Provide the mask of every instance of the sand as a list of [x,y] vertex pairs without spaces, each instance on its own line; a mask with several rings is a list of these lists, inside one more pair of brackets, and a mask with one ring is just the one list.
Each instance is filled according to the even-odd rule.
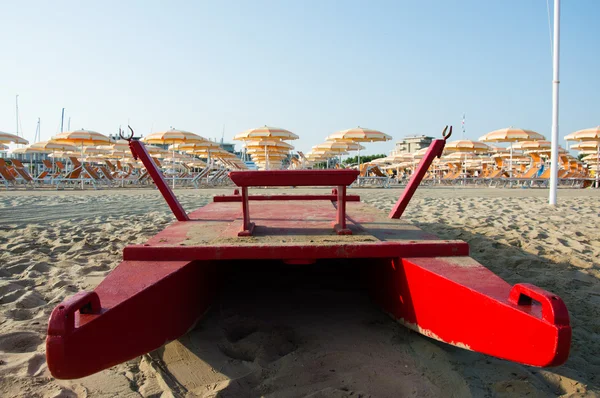
[[[48,316],[55,305],[78,290],[92,290],[120,260],[124,245],[143,242],[174,220],[158,193],[152,189],[72,192],[35,191],[0,192],[0,396],[47,397],[168,397],[172,396],[375,397],[423,396],[428,397],[505,396],[600,396],[600,190],[560,190],[558,208],[546,207],[546,190],[433,188],[419,190],[404,216],[426,231],[445,239],[459,239],[469,242],[472,256],[510,283],[529,282],[560,295],[569,307],[573,329],[571,356],[565,365],[545,370],[519,365],[443,344],[403,328],[377,309],[360,289],[350,273],[342,278],[327,266],[309,273],[292,266],[288,273],[272,275],[263,263],[263,274],[242,268],[194,331],[153,352],[81,380],[61,381],[51,378],[45,364],[44,341]],[[388,212],[401,191],[396,189],[352,189],[366,202]],[[212,195],[232,190],[182,190],[177,192],[188,212],[208,202]]]

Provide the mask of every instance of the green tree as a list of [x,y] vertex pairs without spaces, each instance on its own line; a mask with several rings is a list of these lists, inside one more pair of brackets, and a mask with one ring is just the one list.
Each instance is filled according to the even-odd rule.
[[[361,163],[366,163],[379,158],[383,158],[387,156],[384,154],[376,154],[374,155],[361,155],[360,158]],[[353,156],[355,157],[350,157],[344,160],[343,163],[346,164],[357,164],[358,162],[358,156]]]

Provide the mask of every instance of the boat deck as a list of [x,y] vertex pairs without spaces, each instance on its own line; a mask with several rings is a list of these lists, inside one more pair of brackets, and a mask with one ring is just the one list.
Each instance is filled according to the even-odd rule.
[[465,242],[441,240],[434,235],[423,231],[407,221],[387,218],[380,210],[360,202],[347,202],[347,223],[352,235],[337,235],[333,227],[337,209],[331,201],[250,201],[252,220],[256,225],[252,236],[238,237],[243,225],[242,207],[239,202],[213,202],[189,214],[190,221],[175,222],[143,245],[129,246],[124,251],[124,260],[189,260],[212,259],[299,259],[417,256],[425,255],[432,256],[468,255],[468,246]]

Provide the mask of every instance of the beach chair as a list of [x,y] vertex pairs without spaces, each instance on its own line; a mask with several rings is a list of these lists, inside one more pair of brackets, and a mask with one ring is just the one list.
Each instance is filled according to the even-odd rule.
[[110,182],[100,177],[94,168],[89,164],[86,163],[82,165],[82,166],[86,174],[90,177],[88,180],[96,190],[98,186],[97,184],[103,184],[110,185]]
[[103,181],[109,185],[113,185],[116,181],[115,177],[113,175],[110,171],[106,166],[100,166],[98,169],[104,178]]
[[192,179],[192,183],[195,187],[196,188],[200,188],[203,179],[206,179],[208,184],[208,177],[212,170],[213,163],[212,159],[211,162],[199,173]]
[[113,163],[106,159],[105,162],[106,165],[111,172],[115,172],[117,169]]
[[17,181],[6,165],[7,164],[3,161],[1,162],[5,165],[0,165],[0,180],[3,184],[4,182],[5,188],[8,190],[10,186],[11,187],[16,187],[17,183]]
[[74,184],[74,186],[81,184],[82,176],[82,169],[83,168],[79,167],[67,173],[63,176],[57,178],[53,181],[56,185],[57,190],[65,188],[67,184]]
[[35,181],[21,161],[17,159],[12,159],[10,160],[13,165],[13,170],[17,173],[18,177],[17,178],[22,180],[25,186],[30,185],[33,189],[35,186]]

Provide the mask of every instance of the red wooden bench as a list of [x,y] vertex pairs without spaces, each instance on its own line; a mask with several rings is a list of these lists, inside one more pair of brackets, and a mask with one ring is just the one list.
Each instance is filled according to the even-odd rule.
[[338,235],[347,235],[352,233],[346,226],[346,188],[355,181],[359,173],[359,170],[344,170],[282,170],[260,171],[233,171],[229,173],[229,176],[234,183],[241,188],[242,198],[243,224],[243,228],[238,234],[238,236],[251,236],[255,225],[250,220],[249,202],[248,193],[248,187],[304,186],[333,186],[337,187],[337,210],[334,228]]

